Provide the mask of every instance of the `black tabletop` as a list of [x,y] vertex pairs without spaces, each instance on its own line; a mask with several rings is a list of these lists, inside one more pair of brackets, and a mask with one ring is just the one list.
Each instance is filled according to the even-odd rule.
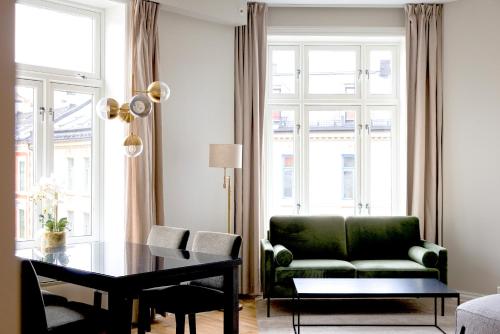
[[55,252],[43,252],[38,248],[18,249],[15,254],[19,257],[53,265],[114,277],[119,277],[158,271],[201,266],[214,263],[233,265],[242,261],[238,258],[228,256],[164,248],[131,243],[101,242],[86,242],[67,245],[62,249]]
[[306,298],[309,297],[313,298],[330,297],[344,298],[369,297],[414,297],[412,296],[431,297],[458,296],[458,292],[448,287],[443,283],[438,280],[434,279],[382,278],[369,278],[365,279],[361,278],[344,279],[338,278],[294,278],[293,280],[298,296]]

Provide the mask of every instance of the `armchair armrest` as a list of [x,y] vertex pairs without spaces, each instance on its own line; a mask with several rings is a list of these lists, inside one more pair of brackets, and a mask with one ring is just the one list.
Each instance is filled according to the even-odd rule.
[[443,283],[447,284],[447,265],[448,260],[447,249],[434,243],[424,240],[422,240],[422,247],[423,247],[430,250],[434,252],[438,255],[438,262],[437,266],[440,272],[440,279]]
[[273,247],[269,240],[263,238],[260,243],[261,243],[261,285],[264,297],[267,297],[271,289],[273,268],[274,266],[274,252]]

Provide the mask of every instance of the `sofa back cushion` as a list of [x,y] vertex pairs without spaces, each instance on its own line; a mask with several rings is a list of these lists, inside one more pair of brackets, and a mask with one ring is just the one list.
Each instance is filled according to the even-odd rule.
[[407,259],[409,247],[419,245],[420,239],[419,222],[417,217],[400,217],[394,216],[390,217],[346,217],[347,245],[349,260],[370,259]]
[[345,224],[344,218],[340,216],[275,216],[270,219],[269,239],[272,245],[281,244],[291,251],[294,259],[347,259]]

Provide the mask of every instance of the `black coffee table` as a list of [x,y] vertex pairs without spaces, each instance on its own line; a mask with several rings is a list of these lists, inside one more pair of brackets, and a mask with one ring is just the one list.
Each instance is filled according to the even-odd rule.
[[[419,327],[428,326],[435,327],[443,333],[445,333],[439,326],[437,320],[437,298],[457,298],[457,304],[460,304],[460,296],[458,291],[449,288],[441,282],[435,279],[417,279],[395,278],[386,279],[382,278],[371,278],[367,279],[357,278],[338,279],[334,278],[294,278],[293,281],[295,293],[294,300],[296,306],[292,316],[293,329],[295,333],[300,334],[300,326],[415,326]],[[324,324],[300,324],[301,301],[304,299],[329,299],[331,298],[347,299],[356,298],[434,298],[434,324],[425,325],[425,324],[406,325],[394,324]],[[295,320],[295,313],[297,313],[297,323]]]

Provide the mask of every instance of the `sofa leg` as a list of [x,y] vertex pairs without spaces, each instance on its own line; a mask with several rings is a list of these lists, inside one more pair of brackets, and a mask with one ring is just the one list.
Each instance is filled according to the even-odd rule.
[[270,317],[270,297],[268,297],[267,300],[267,317]]
[[444,316],[445,314],[445,299],[443,296],[441,299],[441,316]]

